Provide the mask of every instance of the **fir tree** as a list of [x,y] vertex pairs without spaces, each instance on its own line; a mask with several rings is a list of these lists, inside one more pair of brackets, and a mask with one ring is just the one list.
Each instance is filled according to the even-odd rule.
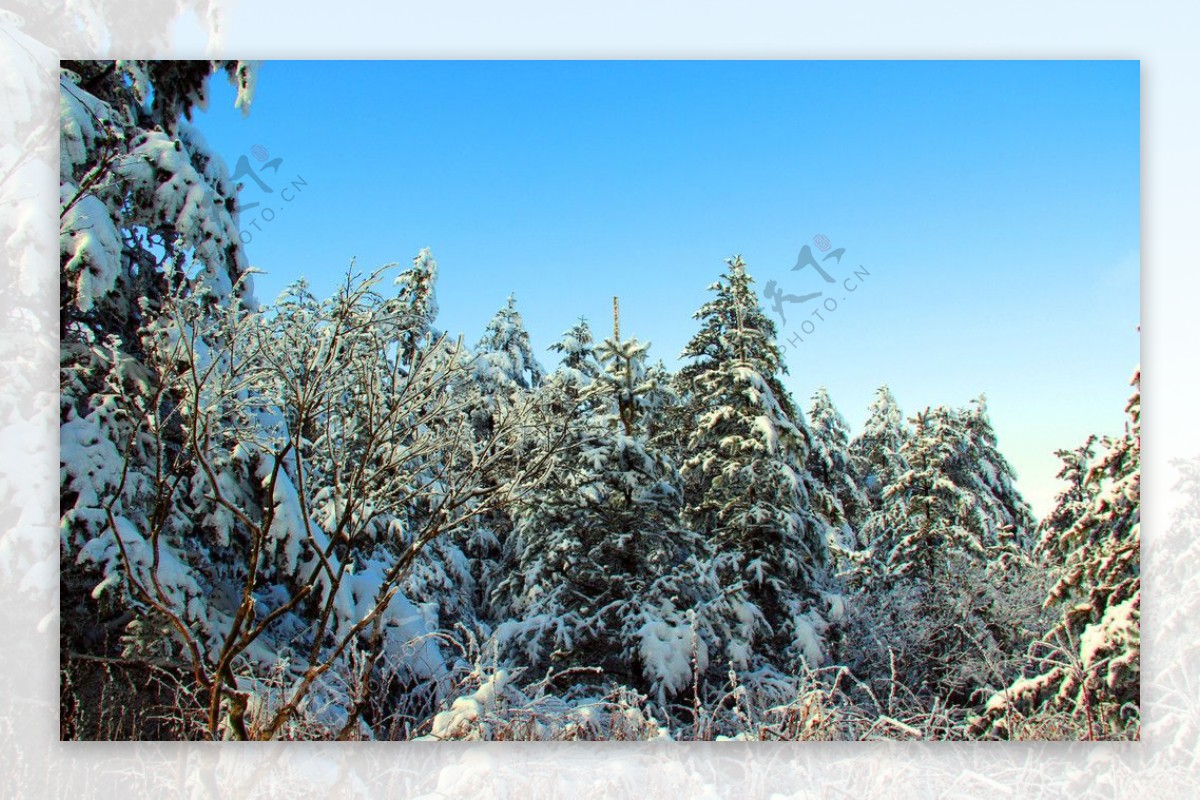
[[400,273],[394,281],[398,287],[397,300],[404,318],[405,335],[401,343],[401,364],[411,365],[421,347],[437,339],[438,333],[434,325],[439,310],[436,293],[437,265],[429,248],[423,248],[413,260],[412,267]]
[[807,459],[807,469],[832,497],[833,507],[828,517],[840,527],[839,544],[844,548],[854,549],[856,541],[855,531],[862,525],[870,503],[858,484],[849,453],[850,436],[847,422],[834,405],[825,387],[820,387],[813,397],[809,415],[809,426],[812,437],[812,446]]
[[556,372],[560,381],[580,387],[586,387],[600,375],[601,369],[596,356],[595,341],[590,327],[586,319],[581,317],[578,322],[564,333],[559,341],[550,346],[550,350],[561,354],[561,362]]
[[[512,568],[498,588],[498,607],[514,619],[498,626],[497,640],[537,669],[599,668],[605,682],[614,680],[654,689],[663,699],[686,686],[690,673],[664,663],[651,640],[664,639],[673,650],[683,641],[689,649],[692,639],[686,612],[696,579],[680,568],[687,563],[690,535],[676,527],[680,498],[674,483],[674,465],[649,444],[646,432],[647,400],[655,384],[645,364],[646,344],[609,339],[596,350],[604,367],[580,397],[569,440],[544,485],[517,505]],[[585,403],[596,413],[582,414]]]
[[944,558],[953,550],[964,551],[981,559],[985,558],[984,541],[986,523],[973,494],[957,485],[951,477],[952,466],[966,447],[964,434],[950,410],[941,407],[918,414],[914,419],[914,429],[903,445],[900,455],[909,468],[883,490],[881,511],[872,517],[867,528],[868,539],[883,559],[888,576],[915,576],[929,584],[944,568]]
[[253,306],[251,282],[238,280],[249,270],[238,235],[236,189],[225,166],[189,122],[193,107],[205,104],[209,74],[216,70],[226,71],[239,86],[238,104],[249,109],[254,69],[246,62],[171,61],[167,62],[121,61],[113,62],[66,62],[59,81],[61,102],[61,334],[64,342],[97,342],[114,335],[136,359],[140,329],[169,290],[168,281],[191,280],[216,303],[233,293]]
[[484,335],[476,346],[476,376],[485,395],[515,391],[527,391],[535,389],[543,380],[544,370],[534,355],[529,337],[520,314],[517,310],[515,295],[510,295],[504,308],[498,311],[486,327]]
[[1025,551],[1032,550],[1036,523],[1029,506],[1015,486],[1016,474],[997,447],[997,438],[988,415],[985,396],[981,396],[972,402],[971,408],[957,413],[965,436],[962,449],[950,471],[952,479],[962,488],[972,493],[986,516],[988,529],[984,542],[989,546],[1013,546]]
[[1063,464],[1056,477],[1068,485],[1056,495],[1054,508],[1042,521],[1039,527],[1038,552],[1051,564],[1060,568],[1072,550],[1068,541],[1064,538],[1091,505],[1099,488],[1096,483],[1088,481],[1089,469],[1096,455],[1095,450],[1099,438],[1090,434],[1083,444],[1073,449],[1060,449],[1055,452]]
[[827,578],[827,523],[813,510],[810,498],[818,489],[805,468],[810,436],[780,378],[787,371],[775,342],[775,324],[763,313],[742,259],[736,256],[727,260],[728,271],[710,289],[716,295],[694,315],[702,324],[681,355],[692,361],[680,370],[680,383],[697,410],[687,442],[688,457],[682,468],[686,496],[684,523],[708,538],[724,567],[725,580],[731,584],[744,583],[776,645],[789,657],[815,664],[823,659],[818,632],[826,624],[819,612],[819,592]]
[[860,485],[866,493],[873,509],[879,508],[883,491],[906,469],[901,452],[908,433],[904,418],[890,389],[885,385],[879,388],[869,408],[868,418],[861,433],[850,443],[850,455]]
[[[530,338],[516,305],[515,295],[509,295],[505,305],[492,317],[475,349],[471,380],[460,390],[473,399],[471,418],[476,442],[492,443],[499,421],[517,414],[528,405],[542,403],[538,392],[544,377],[543,368],[533,353]],[[511,509],[502,507],[492,510],[478,520],[465,545],[473,561],[473,567],[480,589],[480,609],[487,610],[487,599],[492,597],[498,569],[513,525]],[[522,464],[537,458],[538,436],[530,435],[517,442],[493,443],[504,450],[506,456],[492,466],[484,480],[491,486],[502,486],[520,472]]]
[[1017,653],[1032,635],[1020,553],[1008,542],[991,544],[993,520],[981,498],[954,478],[963,470],[963,456],[971,451],[971,433],[963,415],[944,406],[918,413],[898,455],[907,468],[881,493],[880,508],[870,516],[863,533],[871,550],[858,577],[863,624],[882,649],[868,648],[857,657],[868,674],[881,675],[892,657],[907,687],[965,703],[978,691],[991,692],[1001,680],[996,668]]
[[[1060,494],[1060,514],[1054,515],[1059,536],[1042,541],[1056,554],[1066,554],[1062,572],[1047,597],[1045,606],[1057,610],[1060,616],[1036,649],[1025,676],[991,699],[983,716],[975,722],[975,729],[1003,736],[1017,735],[1024,720],[1055,713],[1076,726],[1077,737],[1088,740],[1137,737],[1140,723],[1140,369],[1131,380],[1135,389],[1125,409],[1129,417],[1123,436],[1100,440],[1104,450],[1090,463],[1080,492]],[[1068,529],[1063,523],[1074,510],[1082,511]],[[1087,445],[1071,457],[1074,463],[1087,452]]]

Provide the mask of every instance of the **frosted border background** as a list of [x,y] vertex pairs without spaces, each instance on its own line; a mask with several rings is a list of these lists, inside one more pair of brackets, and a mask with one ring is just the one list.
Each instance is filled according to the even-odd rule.
[[[1195,226],[1200,217],[1200,108],[1194,100],[1200,57],[1191,36],[1200,26],[1200,6],[1176,2],[1074,4],[1070,7],[1018,0],[983,8],[939,0],[852,2],[808,8],[771,1],[744,7],[672,0],[656,3],[451,2],[389,7],[380,2],[353,20],[325,7],[299,12],[295,3],[224,0],[14,0],[15,12],[0,11],[0,525],[0,741],[0,794],[6,797],[261,797],[266,796],[587,797],[1191,797],[1200,785],[1200,575],[1200,491],[1195,484],[1179,489],[1176,460],[1200,458],[1200,429],[1193,417],[1199,391],[1194,343],[1200,342],[1200,252]],[[1142,59],[1143,139],[1142,251],[1144,454],[1143,742],[1097,744],[704,743],[686,744],[242,744],[58,743],[57,250],[55,222],[58,138],[57,60],[116,56],[146,58],[1128,58]]]

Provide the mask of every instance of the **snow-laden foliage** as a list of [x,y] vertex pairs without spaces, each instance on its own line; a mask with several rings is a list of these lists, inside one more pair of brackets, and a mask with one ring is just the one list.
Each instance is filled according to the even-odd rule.
[[236,226],[237,192],[222,161],[211,153],[201,134],[187,120],[192,106],[205,102],[208,74],[217,67],[242,75],[245,69],[237,63],[119,61],[103,63],[74,63],[79,72],[64,68],[60,77],[60,212],[62,333],[64,340],[99,339],[114,333],[131,349],[145,312],[140,301],[148,302],[153,314],[155,301],[166,292],[164,266],[171,265],[199,280],[214,300],[223,300],[236,286],[244,302],[253,296],[248,282],[237,282],[247,269]]
[[[365,690],[381,671],[387,683],[432,680],[446,671],[431,633],[471,614],[469,572],[448,535],[473,520],[506,486],[483,487],[482,470],[503,453],[506,433],[525,425],[541,430],[530,418],[507,413],[489,442],[475,442],[469,425],[470,399],[453,392],[455,375],[469,375],[470,363],[438,337],[404,361],[405,344],[421,340],[422,319],[406,295],[382,296],[380,272],[361,280],[352,276],[329,301],[317,301],[301,283],[288,291],[268,314],[231,305],[219,314],[210,314],[205,296],[167,298],[166,311],[144,335],[147,399],[114,391],[91,416],[110,416],[128,431],[125,452],[103,452],[88,419],[67,415],[63,486],[77,497],[63,519],[65,545],[81,543],[76,561],[95,565],[103,574],[92,595],[119,588],[169,622],[195,673],[211,686],[210,732],[216,733],[222,697],[229,699],[229,736],[274,735],[312,694],[333,692],[317,686],[325,672],[338,669],[350,686],[340,705],[330,705],[325,723],[353,730],[368,711]],[[244,708],[255,696],[256,679],[282,660],[290,666],[294,688],[258,733],[245,731]],[[107,458],[118,476],[96,469]]]
[[691,361],[680,370],[679,382],[693,403],[694,417],[687,421],[686,460],[681,467],[685,493],[684,522],[707,539],[716,553],[724,583],[744,586],[757,612],[756,637],[772,643],[797,664],[818,665],[826,658],[820,637],[827,625],[820,593],[828,582],[828,522],[817,513],[810,498],[819,490],[805,466],[810,440],[808,429],[780,380],[786,371],[776,340],[776,326],[762,311],[741,257],[727,259],[727,272],[710,289],[716,296],[693,315],[702,325],[681,355]]
[[535,356],[521,316],[516,307],[516,295],[510,295],[504,308],[500,309],[488,324],[483,336],[477,345],[475,367],[477,379],[485,393],[504,393],[515,389],[528,390],[536,388],[543,380],[544,370]]
[[951,475],[952,463],[966,447],[964,433],[948,409],[939,408],[916,415],[912,433],[905,441],[899,454],[908,468],[883,490],[881,511],[870,518],[864,532],[864,538],[875,553],[887,575],[898,577],[912,575],[928,581],[945,568],[940,561],[956,550],[982,560],[985,556],[986,521],[974,494],[956,484]]
[[1096,457],[1097,436],[1091,434],[1081,446],[1071,449],[1059,449],[1054,453],[1063,463],[1057,477],[1067,485],[1056,495],[1054,508],[1041,522],[1038,530],[1039,536],[1037,548],[1045,559],[1061,567],[1072,550],[1070,543],[1065,537],[1092,504],[1099,489],[1096,483],[1088,480],[1090,467]]
[[861,526],[869,509],[869,501],[859,485],[849,452],[850,430],[848,423],[834,405],[825,387],[820,387],[814,395],[809,413],[809,426],[811,434],[811,448],[808,455],[807,468],[812,475],[827,492],[831,504],[826,516],[836,526],[835,543],[840,549],[854,549],[856,545],[856,532]]
[[861,485],[867,494],[873,509],[878,509],[884,490],[907,468],[901,454],[903,445],[909,433],[905,419],[890,389],[885,385],[879,388],[869,408],[868,418],[860,434],[852,440],[849,450],[856,474],[861,478]]
[[[1101,439],[1101,451],[1089,460],[1093,440],[1065,456],[1064,473],[1079,482],[1059,496],[1059,507],[1046,526],[1042,544],[1052,558],[1062,558],[1063,567],[1044,604],[1058,614],[1055,622],[1032,650],[1026,674],[992,697],[976,727],[1004,736],[1018,736],[1029,720],[1056,711],[1076,725],[1072,735],[1088,739],[1135,736],[1140,725],[1140,388],[1140,369],[1131,380],[1135,389],[1125,409],[1129,417],[1123,437]],[[1086,474],[1078,478],[1086,459]],[[1075,513],[1074,522],[1065,523]]]
[[546,386],[569,411],[568,440],[542,486],[516,506],[511,570],[498,588],[499,604],[511,619],[500,624],[495,635],[502,647],[539,671],[596,670],[605,682],[618,681],[645,687],[660,704],[692,687],[695,671],[706,672],[711,656],[746,661],[746,655],[729,635],[741,625],[724,604],[703,540],[678,524],[681,501],[676,466],[649,442],[646,426],[655,393],[655,378],[645,365],[647,344],[609,339],[595,349],[603,369],[579,393],[577,381],[588,363],[586,359],[553,375]]
[[997,438],[988,415],[985,396],[981,396],[971,402],[971,408],[956,411],[964,435],[962,447],[949,473],[957,485],[973,494],[985,518],[987,529],[984,540],[989,545],[1011,543],[1026,551],[1034,545],[1036,524],[1031,509],[1015,487],[1016,475],[1006,459],[997,448]]
[[774,324],[762,311],[744,262],[729,258],[676,372],[648,359],[649,345],[617,334],[600,343],[582,318],[550,348],[562,362],[546,375],[511,296],[472,349],[438,330],[437,261],[423,248],[407,267],[348,272],[327,298],[299,280],[270,304],[257,301],[238,233],[238,188],[189,120],[213,71],[229,74],[244,111],[255,91],[254,64],[240,62],[64,62],[60,81],[61,560],[63,737],[551,739],[954,739],[981,736],[1136,737],[1139,658],[1138,476],[1140,407],[1135,393],[1127,435],[1063,452],[1065,488],[1054,513],[1037,529],[996,440],[982,397],[967,409],[935,407],[906,422],[889,390],[881,387],[857,438],[822,388],[806,421],[788,391]]
[[[561,406],[555,404],[552,393],[538,391],[544,378],[544,370],[535,356],[514,296],[510,295],[505,306],[493,316],[471,355],[471,373],[468,380],[459,384],[456,390],[461,397],[470,398],[471,420],[476,442],[485,443],[496,439],[498,425],[501,429],[515,411],[536,403],[554,415],[554,423],[536,436],[505,437],[504,454],[484,471],[483,480],[488,487],[509,483],[524,470],[523,465],[552,458],[545,450],[549,443],[561,440],[566,423]],[[512,546],[513,510],[506,506],[499,506],[476,518],[462,544],[470,558],[471,573],[477,577],[476,608],[483,613],[489,613],[496,585],[503,577],[503,559]]]
[[585,318],[581,318],[578,322],[563,334],[561,339],[550,347],[551,351],[561,354],[561,364],[550,378],[582,389],[599,377],[601,368],[597,359],[595,340],[590,327]]
[[[970,414],[940,406],[917,414],[894,462],[906,467],[881,493],[878,507],[862,527],[863,551],[849,556],[845,578],[856,588],[855,626],[873,638],[876,646],[858,649],[856,669],[867,675],[896,670],[906,685],[919,693],[966,697],[1002,682],[1005,661],[1021,651],[1032,635],[1033,603],[1029,593],[1035,568],[1028,554],[1018,547],[1008,509],[994,502],[993,488],[1002,474],[988,461],[971,462],[982,451],[976,441],[983,424]],[[992,482],[981,480],[980,473],[994,478]],[[1014,494],[1018,510],[1024,503]]]

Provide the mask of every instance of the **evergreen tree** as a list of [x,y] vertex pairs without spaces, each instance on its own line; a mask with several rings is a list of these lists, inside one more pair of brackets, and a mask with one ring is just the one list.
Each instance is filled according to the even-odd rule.
[[564,333],[558,342],[550,346],[550,350],[561,354],[561,362],[556,373],[560,381],[582,388],[590,384],[600,375],[601,369],[596,357],[595,342],[591,329],[586,319],[581,317],[578,322]]
[[960,487],[972,493],[986,516],[988,529],[984,542],[989,546],[1015,546],[1027,552],[1032,549],[1036,525],[1031,509],[1015,486],[1016,474],[997,447],[997,438],[988,416],[985,396],[973,400],[971,408],[957,413],[966,436],[963,441],[963,447],[951,470],[951,477]]
[[878,509],[884,489],[895,481],[907,468],[901,454],[904,443],[909,433],[903,416],[890,389],[885,385],[879,388],[869,408],[868,418],[861,433],[850,443],[850,456],[860,485],[867,495],[873,509]]
[[191,280],[216,303],[234,293],[253,306],[251,283],[239,280],[248,270],[237,227],[237,191],[222,160],[210,151],[202,136],[189,122],[193,107],[206,103],[208,79],[213,70],[226,71],[239,86],[238,105],[248,110],[254,81],[252,64],[241,62],[176,61],[160,62],[134,61],[98,62],[66,61],[60,77],[61,121],[60,205],[61,273],[60,332],[65,343],[95,343],[115,335],[123,350],[137,359],[139,331],[168,292],[168,280]]
[[[600,668],[603,682],[617,681],[646,688],[664,699],[688,687],[694,626],[686,611],[699,603],[693,552],[701,543],[676,525],[680,501],[673,464],[649,443],[645,428],[655,381],[645,365],[646,346],[633,339],[619,342],[609,339],[596,350],[604,366],[579,399],[569,441],[543,485],[517,504],[513,566],[498,588],[497,607],[513,618],[497,627],[496,638],[506,649],[537,669]],[[560,386],[572,388],[572,377],[587,368],[585,358],[564,374]]]
[[510,295],[504,308],[498,311],[488,324],[484,334],[476,347],[476,376],[485,395],[491,394],[533,390],[543,381],[544,370],[534,355],[522,318],[516,307],[516,295]]
[[[510,294],[505,305],[492,317],[475,349],[471,380],[460,390],[472,399],[472,422],[476,442],[492,443],[499,422],[521,413],[523,409],[542,403],[546,393],[538,392],[544,377],[543,368],[535,356],[514,296]],[[490,616],[489,599],[493,597],[499,569],[513,527],[512,510],[506,506],[493,509],[479,519],[464,545],[472,560],[472,569],[480,589],[479,606],[485,617]],[[502,486],[520,473],[522,465],[538,457],[539,438],[534,431],[519,440],[492,444],[503,450],[505,457],[494,464],[484,478],[489,486]]]
[[405,334],[401,344],[401,363],[410,366],[422,347],[437,339],[438,331],[433,327],[439,310],[436,293],[437,265],[429,248],[423,248],[413,260],[412,267],[400,273],[395,280],[398,302],[404,315]]
[[1072,550],[1065,537],[1094,501],[1098,488],[1095,482],[1088,481],[1089,469],[1096,456],[1095,449],[1099,438],[1090,434],[1083,444],[1074,449],[1059,449],[1055,453],[1063,463],[1057,477],[1068,485],[1056,495],[1054,508],[1042,521],[1039,527],[1038,552],[1052,565],[1060,569]]
[[813,397],[809,415],[809,426],[812,437],[812,447],[807,458],[807,469],[832,497],[833,507],[827,516],[840,527],[838,542],[843,549],[853,549],[856,544],[856,531],[863,524],[870,503],[858,484],[849,453],[850,436],[847,422],[834,405],[825,387],[820,387]]
[[[594,394],[588,391],[602,370],[595,353],[595,341],[587,321],[581,317],[549,350],[562,354],[562,360],[556,369],[546,377],[537,390],[538,401],[556,421],[552,427],[565,432],[564,453],[577,451],[581,446],[581,421],[594,411]],[[511,509],[504,509],[479,522],[472,534],[467,548],[472,560],[472,573],[478,577],[481,594],[479,608],[485,617],[497,620],[514,615],[520,606],[519,596],[527,590],[511,572],[520,560],[518,552],[523,546],[519,539],[510,535],[513,525]],[[555,464],[564,464],[561,454]]]
[[869,645],[856,655],[857,667],[867,675],[887,676],[892,658],[905,684],[911,689],[965,703],[977,692],[991,692],[1002,678],[996,670],[1032,637],[1026,592],[1029,565],[1010,542],[991,543],[994,522],[980,496],[954,478],[963,471],[964,454],[970,453],[972,433],[962,413],[940,406],[915,416],[913,432],[905,439],[898,457],[908,468],[881,492],[880,508],[870,516],[863,532],[870,550],[858,578],[859,596],[858,625],[869,632]]
[[930,584],[945,568],[944,559],[955,549],[983,559],[987,556],[984,547],[986,522],[973,494],[957,485],[950,476],[954,465],[966,447],[966,437],[950,410],[940,407],[919,413],[914,419],[914,429],[901,448],[900,457],[910,467],[882,491],[882,509],[870,519],[866,532],[871,545],[882,558],[887,575],[895,577],[913,575]]
[[728,270],[710,289],[716,295],[694,315],[702,324],[681,355],[692,361],[680,370],[680,383],[697,410],[687,441],[688,457],[682,468],[685,490],[684,524],[705,536],[720,559],[727,584],[744,583],[775,646],[788,658],[818,664],[824,659],[819,635],[827,623],[820,613],[820,591],[828,579],[827,524],[813,509],[810,499],[819,489],[805,467],[811,438],[780,378],[787,371],[775,342],[775,324],[763,313],[742,259],[736,256],[727,260]]
[[[1056,714],[1075,727],[1076,736],[1087,740],[1137,737],[1140,722],[1140,369],[1131,380],[1135,389],[1125,409],[1129,417],[1123,437],[1102,439],[1103,451],[1091,462],[1079,492],[1060,495],[1060,507],[1053,516],[1059,536],[1042,541],[1052,554],[1066,554],[1062,572],[1047,597],[1046,606],[1058,611],[1058,619],[1037,647],[1025,675],[989,701],[985,714],[975,723],[976,731],[988,730],[1002,737],[1018,734],[1023,721]],[[1091,441],[1070,458],[1077,465]],[[1081,512],[1067,529],[1064,522],[1075,509]],[[1070,735],[1059,725],[1060,737]]]

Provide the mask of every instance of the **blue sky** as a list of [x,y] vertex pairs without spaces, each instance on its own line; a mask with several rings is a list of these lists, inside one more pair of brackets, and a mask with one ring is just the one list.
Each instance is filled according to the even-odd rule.
[[[762,290],[771,279],[788,294],[826,293],[812,302],[784,304],[783,335],[804,337],[786,350],[790,388],[803,406],[822,383],[854,427],[860,426],[876,386],[888,382],[906,413],[939,403],[961,405],[985,391],[1002,447],[1039,515],[1047,511],[1056,488],[1054,448],[1073,446],[1091,432],[1119,432],[1130,375],[1139,358],[1139,66],[1137,62],[601,62],[266,62],[250,116],[234,111],[232,89],[214,79],[212,102],[196,123],[233,169],[241,155],[257,168],[279,157],[278,172],[261,171],[270,195],[246,178],[242,227],[264,301],[303,274],[318,292],[327,292],[354,256],[362,269],[409,259],[427,245],[440,263],[440,326],[473,342],[512,291],[547,367],[555,362],[546,348],[582,314],[604,331],[614,294],[621,297],[623,332],[653,342],[651,354],[672,364],[696,327],[691,317],[730,254],[741,253]],[[792,272],[801,248],[823,234],[845,256],[822,263],[837,283],[827,286],[812,268]]]

